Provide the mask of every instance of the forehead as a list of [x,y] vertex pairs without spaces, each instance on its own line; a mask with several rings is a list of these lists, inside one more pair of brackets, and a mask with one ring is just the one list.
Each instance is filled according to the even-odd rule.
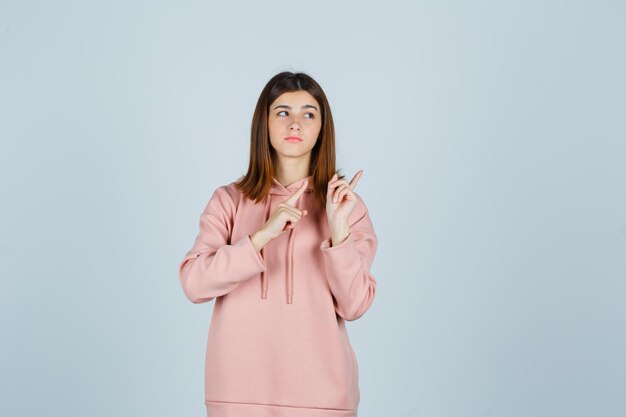
[[284,93],[278,97],[276,99],[270,106],[270,110],[271,109],[278,105],[287,105],[293,108],[299,108],[303,105],[313,105],[319,110],[320,107],[319,104],[311,94],[306,91],[301,90],[297,91]]

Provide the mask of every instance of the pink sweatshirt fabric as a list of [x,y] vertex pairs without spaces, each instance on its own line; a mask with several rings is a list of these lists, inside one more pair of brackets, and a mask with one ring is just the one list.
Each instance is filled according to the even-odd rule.
[[338,245],[332,247],[325,209],[317,205],[310,185],[297,201],[297,207],[309,211],[295,226],[270,242],[258,254],[249,237],[262,227],[279,203],[291,196],[307,179],[311,185],[312,177],[308,176],[285,187],[274,178],[270,194],[265,201],[256,204],[237,190],[233,182],[216,189],[200,217],[198,236],[179,266],[179,278],[185,295],[192,303],[203,303],[215,300],[209,331],[205,362],[205,401],[208,417],[356,417],[360,397],[357,359],[350,343],[345,322],[358,319],[370,308],[375,296],[377,282],[370,272],[378,241],[367,209],[361,197],[349,219],[349,236]]

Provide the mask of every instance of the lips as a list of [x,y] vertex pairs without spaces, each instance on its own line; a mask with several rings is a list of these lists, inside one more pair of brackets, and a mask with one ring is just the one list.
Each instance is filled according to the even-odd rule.
[[290,142],[301,142],[302,140],[302,139],[296,136],[291,136],[284,139]]

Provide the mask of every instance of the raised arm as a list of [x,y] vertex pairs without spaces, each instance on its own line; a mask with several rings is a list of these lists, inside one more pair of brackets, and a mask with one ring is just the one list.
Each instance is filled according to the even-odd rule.
[[350,217],[349,234],[345,240],[335,246],[331,246],[332,242],[331,238],[324,240],[320,246],[322,253],[329,286],[336,301],[335,308],[338,315],[348,321],[356,320],[362,316],[369,308],[373,302],[375,295],[377,282],[370,272],[370,268],[373,262],[378,242],[367,208],[359,196],[359,203]]
[[235,242],[231,244],[231,236],[235,210],[235,205],[225,186],[220,186],[213,194],[200,217],[199,226],[199,232],[192,247],[186,254],[179,266],[179,278],[185,295],[192,303],[201,303],[208,302],[235,289],[240,283],[253,277],[265,270],[266,266],[263,258],[256,250],[251,241],[249,235],[245,235]]

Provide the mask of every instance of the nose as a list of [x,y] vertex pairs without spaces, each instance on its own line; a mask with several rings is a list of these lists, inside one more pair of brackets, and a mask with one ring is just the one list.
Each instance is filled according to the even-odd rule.
[[298,122],[294,120],[291,124],[290,127],[291,130],[300,130],[300,128]]

